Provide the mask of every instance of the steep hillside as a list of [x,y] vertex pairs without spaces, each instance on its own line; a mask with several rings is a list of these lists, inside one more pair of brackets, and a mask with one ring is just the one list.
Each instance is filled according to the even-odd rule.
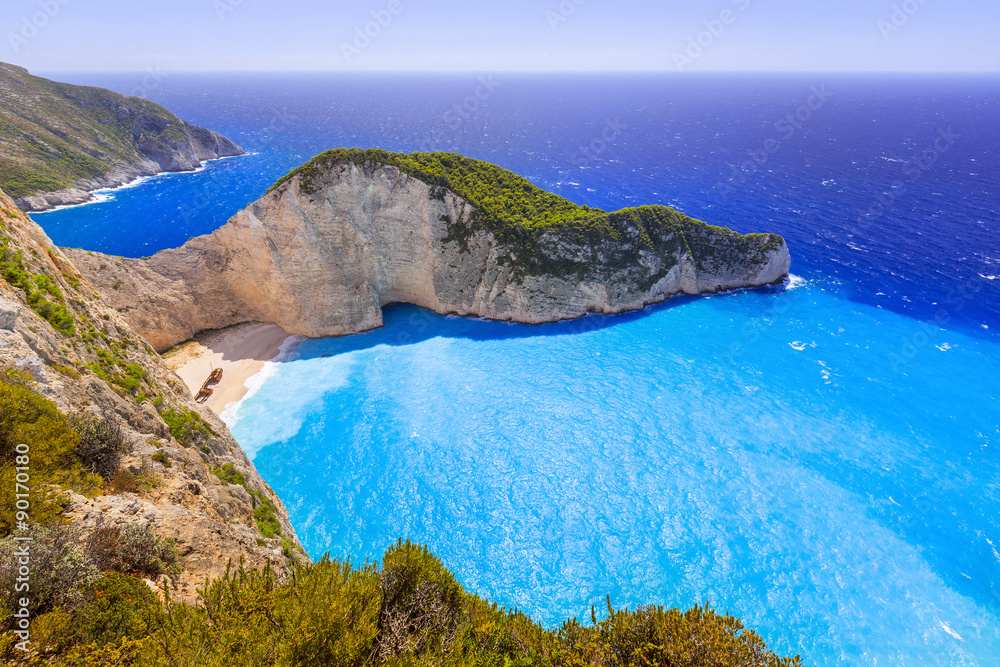
[[[216,416],[192,402],[186,388],[120,314],[105,305],[102,297],[10,198],[0,191],[0,482],[0,548],[14,527],[14,447],[25,443],[32,449],[30,522],[50,523],[60,515],[71,520],[77,542],[87,543],[97,531],[144,531],[145,538],[172,541],[178,557],[168,568],[145,570],[149,577],[170,575],[174,596],[193,601],[197,584],[225,572],[229,560],[259,567],[269,562],[280,575],[287,573],[289,562],[303,556],[284,507]],[[48,483],[57,484],[59,492],[46,491]]]
[[88,191],[121,185],[137,178],[167,171],[186,171],[198,168],[203,160],[243,154],[242,148],[215,132],[186,123],[158,104],[136,97],[124,96],[104,89],[64,84],[33,76],[25,69],[0,62],[0,186],[24,211],[43,210],[59,205],[86,202],[91,196]]

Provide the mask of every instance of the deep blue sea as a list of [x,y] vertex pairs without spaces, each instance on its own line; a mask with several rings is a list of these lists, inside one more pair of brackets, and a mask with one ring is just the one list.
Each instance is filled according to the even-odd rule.
[[[500,164],[576,202],[609,209],[658,202],[741,232],[779,232],[790,242],[795,278],[785,287],[674,302],[636,314],[533,327],[444,318],[405,305],[388,308],[385,328],[365,335],[304,342],[257,379],[258,388],[237,410],[232,431],[288,507],[297,531],[311,555],[376,559],[399,535],[428,543],[469,589],[525,610],[547,624],[586,614],[609,593],[615,605],[710,603],[740,616],[775,648],[819,665],[1000,666],[1000,78],[912,76],[592,76],[206,75],[169,74],[145,92],[188,121],[221,131],[254,154],[211,163],[203,172],[156,177],[95,204],[35,216],[56,243],[134,256],[147,255],[217,228],[287,171],[325,149],[341,146],[451,150]],[[61,74],[58,78],[133,92],[143,76]]]

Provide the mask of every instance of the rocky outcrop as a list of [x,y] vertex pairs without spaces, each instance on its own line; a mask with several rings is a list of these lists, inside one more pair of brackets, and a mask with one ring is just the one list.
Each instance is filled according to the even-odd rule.
[[381,326],[384,305],[405,301],[440,313],[528,323],[542,323],[574,318],[590,313],[618,314],[664,301],[675,294],[699,294],[772,284],[788,274],[791,259],[783,238],[770,234],[746,236],[692,220],[670,209],[609,214],[614,233],[596,238],[559,224],[535,233],[528,243],[507,239],[483,223],[476,207],[453,192],[433,186],[390,165],[369,162],[332,165],[317,175],[296,174],[212,233],[144,260],[108,257],[79,250],[66,252],[118,312],[158,350],[164,350],[202,331],[250,321],[273,322],[293,334],[317,337],[350,334]]
[[186,123],[161,106],[142,98],[126,96],[103,89],[59,83],[32,76],[23,68],[0,63],[0,180],[0,184],[24,211],[42,211],[58,206],[83,203],[92,199],[91,191],[120,186],[141,177],[166,172],[190,171],[199,168],[205,160],[242,155],[244,151],[233,142],[213,131]]
[[[182,558],[183,572],[172,581],[171,594],[190,602],[205,578],[221,576],[230,561],[260,568],[269,561],[280,574],[288,571],[287,546],[299,544],[281,501],[262,479],[222,422],[210,411],[192,402],[186,387],[116,311],[108,307],[100,295],[35,223],[15,208],[14,202],[0,191],[0,365],[26,371],[36,382],[33,388],[68,414],[86,410],[121,423],[132,450],[122,463],[123,469],[152,475],[160,482],[141,494],[105,492],[93,498],[72,494],[66,513],[85,533],[101,525],[136,523],[153,529],[160,537],[175,539]],[[196,443],[177,441],[161,415],[167,410],[196,412],[210,430]],[[63,321],[59,332],[41,315],[49,312],[36,297],[30,306],[21,280],[29,275],[35,286],[48,284],[44,298],[70,312],[72,326]],[[253,517],[254,501],[247,489],[273,501],[284,542],[280,537],[264,539]],[[245,478],[245,487],[227,483],[235,476],[214,474],[229,464]],[[128,390],[126,368],[137,378],[144,378],[139,389]],[[297,547],[292,556],[306,558]]]

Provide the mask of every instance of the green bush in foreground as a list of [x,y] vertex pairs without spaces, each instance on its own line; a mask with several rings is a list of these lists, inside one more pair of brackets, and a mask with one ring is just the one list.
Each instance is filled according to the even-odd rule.
[[54,485],[86,495],[97,494],[104,481],[77,452],[81,438],[71,419],[62,414],[54,403],[32,391],[33,381],[29,376],[14,370],[0,367],[0,538],[8,535],[14,528],[17,515],[16,502],[16,480],[18,461],[17,444],[29,443],[30,485],[32,491],[31,520],[41,525],[60,520],[66,497],[49,485]]
[[[69,610],[55,609],[35,619],[40,664],[197,667],[262,666],[448,666],[649,667],[799,667],[801,659],[780,657],[768,650],[761,638],[732,617],[700,606],[684,612],[653,607],[617,611],[608,604],[608,617],[585,626],[573,618],[554,631],[543,628],[521,612],[508,610],[464,591],[451,573],[424,547],[401,541],[386,552],[381,569],[370,562],[359,567],[325,558],[319,563],[295,567],[291,577],[281,583],[269,567],[260,572],[239,567],[201,589],[203,604],[196,606],[156,600],[141,581],[117,574],[108,575],[88,587],[88,599]],[[17,658],[9,648],[3,658]]]

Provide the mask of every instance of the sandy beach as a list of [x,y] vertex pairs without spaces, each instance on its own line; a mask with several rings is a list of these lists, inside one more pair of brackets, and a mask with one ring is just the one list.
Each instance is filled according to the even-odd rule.
[[281,346],[289,336],[281,327],[273,324],[247,323],[221,330],[198,334],[193,340],[181,344],[165,353],[163,357],[169,367],[174,370],[185,383],[194,396],[214,369],[223,369],[222,381],[213,387],[213,393],[205,404],[216,414],[221,414],[228,405],[242,399],[248,391],[245,385],[247,380],[261,371],[266,363],[279,354]]

